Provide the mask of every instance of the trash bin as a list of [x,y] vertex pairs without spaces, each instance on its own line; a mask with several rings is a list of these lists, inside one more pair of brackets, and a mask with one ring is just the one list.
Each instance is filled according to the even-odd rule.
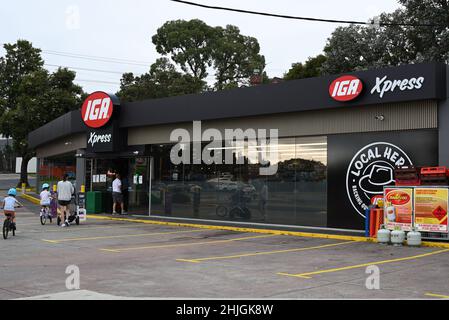
[[113,204],[112,193],[108,191],[104,192],[102,192],[102,196],[101,194],[103,206],[102,209],[103,209],[102,213],[107,213],[111,214],[113,210]]
[[86,205],[87,213],[90,214],[98,214],[103,213],[104,209],[102,198],[102,193],[100,192],[88,192],[86,195]]

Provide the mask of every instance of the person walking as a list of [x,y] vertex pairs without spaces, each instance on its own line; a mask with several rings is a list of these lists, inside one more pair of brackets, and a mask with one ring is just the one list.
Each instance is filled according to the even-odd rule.
[[65,174],[62,181],[58,182],[57,187],[57,195],[58,203],[60,207],[58,214],[60,218],[64,223],[61,227],[66,227],[70,226],[69,221],[68,221],[70,213],[68,208],[71,203],[72,197],[75,191],[75,190],[72,184],[68,179],[68,174]]
[[113,201],[113,215],[117,215],[117,205],[120,205],[121,211],[121,215],[125,214],[124,213],[124,205],[122,189],[122,185],[121,176],[120,174],[116,174],[116,178],[113,182],[112,184],[113,194],[112,193]]

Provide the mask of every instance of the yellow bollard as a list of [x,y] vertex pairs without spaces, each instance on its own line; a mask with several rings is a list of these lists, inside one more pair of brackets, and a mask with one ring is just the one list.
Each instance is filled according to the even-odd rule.
[[53,192],[57,192],[57,185],[53,185]]
[[85,189],[85,185],[81,185],[81,191],[80,189],[81,193],[85,193],[86,187]]

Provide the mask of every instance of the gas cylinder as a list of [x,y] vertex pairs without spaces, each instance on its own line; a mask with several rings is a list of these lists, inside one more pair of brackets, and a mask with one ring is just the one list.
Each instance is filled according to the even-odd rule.
[[413,246],[418,247],[422,245],[422,237],[420,232],[419,232],[414,228],[412,231],[408,232],[407,237],[407,242],[408,246]]
[[391,241],[393,245],[398,246],[402,246],[405,240],[406,236],[404,231],[400,229],[397,229],[391,232]]
[[390,230],[386,229],[384,225],[382,225],[380,230],[378,231],[377,236],[378,243],[383,244],[389,244],[391,239],[391,234]]

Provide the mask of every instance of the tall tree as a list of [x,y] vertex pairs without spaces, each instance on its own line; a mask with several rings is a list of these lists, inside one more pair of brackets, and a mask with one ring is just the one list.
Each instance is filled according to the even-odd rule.
[[0,133],[13,139],[13,147],[15,152],[23,158],[21,172],[20,183],[28,183],[27,167],[30,159],[34,156],[34,152],[29,147],[27,141],[28,133],[71,110],[77,109],[81,105],[82,89],[73,83],[76,74],[66,69],[59,69],[51,75],[43,68],[43,61],[40,56],[40,50],[33,47],[29,41],[20,40],[15,44],[5,44],[6,55],[0,59]]
[[188,21],[182,20],[170,21],[166,22],[162,27],[157,30],[157,34],[153,36],[152,40],[158,52],[163,55],[169,55],[173,61],[179,65],[184,72],[188,73],[198,80],[204,80],[208,75],[207,70],[212,64],[212,49],[211,42],[213,42],[217,34],[216,30],[200,20],[195,19]]
[[[412,24],[412,26],[382,26],[378,28],[351,25],[351,26],[337,28],[329,39],[324,50],[327,59],[322,68],[324,73],[331,74],[384,66],[393,66],[408,63],[414,63],[435,61],[449,63],[449,0],[398,0],[402,7],[394,12],[381,14],[378,18],[381,24],[402,23]],[[420,24],[431,24],[434,26],[420,26]]]
[[121,81],[121,87],[117,95],[125,101],[136,101],[146,99],[152,99],[189,94],[198,93],[202,91],[206,84],[203,81],[199,80],[188,74],[183,74],[177,71],[174,65],[166,58],[160,58],[152,65],[149,72],[137,77],[130,73],[124,74]]
[[261,70],[265,69],[265,60],[264,56],[260,55],[260,46],[256,38],[242,35],[238,27],[229,25],[226,28],[216,27],[217,34],[213,43],[213,49],[212,53],[213,65],[216,71],[216,79],[215,88],[218,90],[235,87],[248,84],[249,80],[255,69]]
[[315,57],[311,57],[304,63],[294,63],[291,68],[284,76],[284,80],[291,80],[308,78],[321,76],[321,69],[327,58],[321,54]]

